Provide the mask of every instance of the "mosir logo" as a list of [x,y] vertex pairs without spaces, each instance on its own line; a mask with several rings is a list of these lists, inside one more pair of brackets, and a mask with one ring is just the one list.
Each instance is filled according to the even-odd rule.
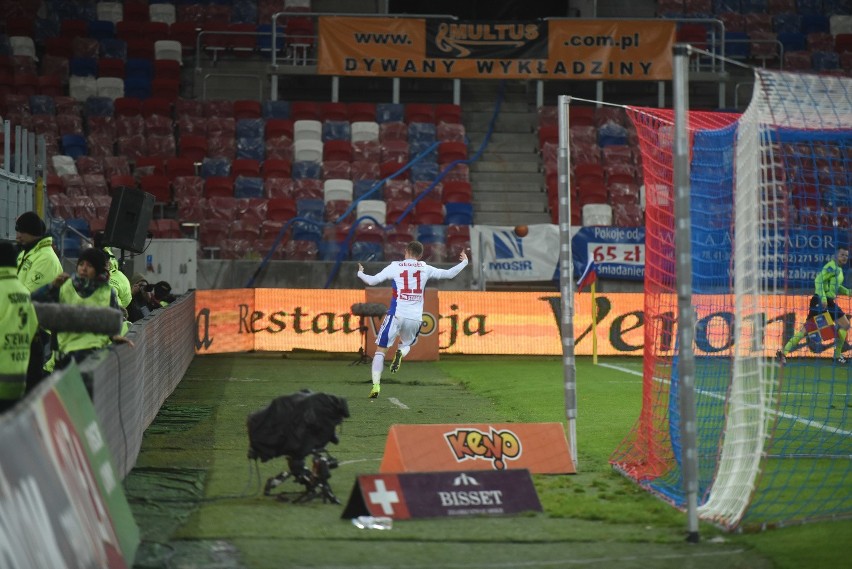
[[489,434],[476,429],[457,429],[444,435],[458,462],[470,459],[474,460],[480,459],[493,461],[494,470],[504,470],[507,466],[505,460],[510,459],[517,459],[521,454],[521,446],[518,436],[509,430],[501,431],[491,428]]

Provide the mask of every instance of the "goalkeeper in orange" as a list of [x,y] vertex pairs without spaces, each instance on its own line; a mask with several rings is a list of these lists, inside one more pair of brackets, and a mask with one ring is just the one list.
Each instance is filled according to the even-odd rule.
[[[844,276],[843,266],[847,263],[849,256],[849,250],[847,246],[841,244],[837,249],[835,258],[825,264],[815,278],[815,293],[811,299],[807,319],[828,311],[834,320],[837,330],[834,352],[834,361],[839,364],[846,364],[848,359],[843,356],[842,351],[850,325],[849,319],[843,311],[836,303],[837,294],[850,295],[850,289],[843,286]],[[786,363],[786,357],[807,333],[804,325],[785,345],[783,349],[776,352],[777,359],[782,363]]]

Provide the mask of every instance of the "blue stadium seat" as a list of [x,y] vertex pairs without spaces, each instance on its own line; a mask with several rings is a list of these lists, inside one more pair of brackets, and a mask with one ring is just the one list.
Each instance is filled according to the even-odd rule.
[[606,124],[602,125],[598,128],[598,143],[600,147],[611,145],[628,145],[627,132],[624,127],[613,122],[607,122]]
[[350,123],[347,121],[333,121],[329,120],[324,122],[322,125],[322,141],[337,140],[342,140],[347,141],[351,139],[351,132]]
[[258,177],[254,177],[238,176],[235,181],[234,188],[234,197],[239,198],[264,198],[264,192],[263,179]]
[[826,71],[835,70],[840,68],[840,58],[839,54],[835,52],[817,51],[812,54],[812,69],[815,71]]
[[73,76],[87,76],[98,77],[98,68],[97,59],[85,57],[74,57],[69,60],[69,74]]
[[145,78],[150,82],[153,78],[154,70],[152,61],[147,59],[131,58],[126,60],[125,67],[125,78],[136,78],[138,77]]
[[365,262],[384,261],[384,246],[380,243],[357,241],[352,243],[350,260],[354,261]]
[[435,162],[424,159],[412,164],[410,171],[410,180],[413,182],[431,182],[435,180],[439,173],[439,165]]
[[830,22],[829,17],[822,14],[806,14],[801,17],[801,23],[800,32],[806,35],[812,33],[830,33]]
[[[272,38],[271,34],[272,28],[272,24],[261,24],[256,27],[256,31],[260,34],[265,34],[256,36],[257,38],[257,48],[259,51],[268,53],[272,51]],[[283,51],[285,45],[284,28],[281,26],[277,26],[276,33],[277,52]],[[279,117],[283,119],[288,117]]]
[[424,244],[446,243],[446,225],[422,224],[417,227],[417,240]]
[[801,17],[797,14],[789,14],[777,14],[772,17],[773,23],[773,30],[776,34],[787,33],[801,33]]
[[[294,221],[292,225],[292,240],[309,241],[319,244],[322,240],[322,232],[320,226],[315,223],[300,221]],[[314,219],[306,215],[302,215],[307,219]]]
[[126,60],[127,58],[127,44],[125,40],[116,38],[99,39],[99,54],[101,58],[117,59]]
[[433,143],[437,140],[436,133],[436,125],[432,123],[420,123],[416,122],[408,124],[408,136],[409,144],[413,144],[417,142],[425,142],[429,144]]
[[322,167],[321,163],[304,161],[299,161],[292,164],[292,178],[295,180],[308,178],[315,179],[321,179]]
[[744,13],[766,13],[768,5],[768,0],[741,0],[741,11]]
[[750,55],[750,43],[748,34],[744,32],[725,32],[725,56],[736,59],[747,59]]
[[472,203],[460,202],[445,203],[445,216],[444,221],[445,225],[473,225],[473,207]]
[[782,44],[785,54],[794,51],[803,51],[807,49],[806,35],[796,32],[785,32],[777,34],[777,40]]
[[[425,141],[421,140],[422,141],[416,141],[409,144],[409,150],[411,158],[419,155],[427,150],[434,142]],[[422,159],[428,161],[437,162],[438,158],[438,151],[439,147],[435,146],[431,151],[424,155]]]
[[376,122],[380,124],[390,122],[403,122],[405,114],[404,111],[404,105],[399,103],[378,103],[376,106]]
[[150,98],[152,89],[151,80],[143,77],[126,77],[124,81],[125,93],[125,98],[146,99]]
[[86,117],[91,117],[95,116],[100,117],[110,117],[114,116],[114,100],[108,97],[90,97],[85,101],[83,110]]
[[255,138],[263,138],[265,127],[265,119],[239,119],[236,123],[236,137]]
[[[325,208],[323,199],[300,199],[296,201],[297,217],[301,217],[322,223],[323,221]],[[294,230],[294,239],[298,237],[295,236],[295,227]],[[319,229],[315,230],[319,233]],[[319,237],[315,240],[319,241]]]
[[290,118],[290,105],[289,101],[275,100],[277,101],[267,100],[262,101],[262,116],[267,119],[271,118],[278,119],[286,119]]
[[[353,199],[356,200],[368,194],[373,188],[377,184],[377,180],[369,180],[366,179],[354,181],[353,188]],[[383,192],[384,186],[382,186],[373,193],[368,195],[370,199],[383,199]]]
[[55,103],[52,97],[47,95],[33,95],[29,97],[30,111],[32,115],[55,115],[56,113]]
[[66,134],[61,137],[61,141],[62,153],[75,159],[81,156],[87,155],[87,145],[85,137],[81,134]]
[[88,21],[88,36],[100,40],[114,37],[115,33],[115,26],[113,22],[101,20]]
[[823,13],[823,4],[822,0],[796,0],[796,10],[798,14],[805,15],[819,15]]
[[230,166],[231,162],[228,158],[220,157],[205,157],[202,161],[200,171],[201,178],[230,176]]
[[[325,261],[336,261],[340,253],[343,248],[343,244],[333,240],[326,239],[319,242],[319,259]],[[341,259],[344,260],[348,260],[348,254]]]
[[265,143],[263,137],[237,137],[236,142],[236,159],[244,158],[262,161],[265,159]]
[[231,14],[230,19],[231,23],[246,23],[255,24],[258,19],[258,15],[257,2],[252,0],[233,0],[233,2],[229,2],[231,5]]

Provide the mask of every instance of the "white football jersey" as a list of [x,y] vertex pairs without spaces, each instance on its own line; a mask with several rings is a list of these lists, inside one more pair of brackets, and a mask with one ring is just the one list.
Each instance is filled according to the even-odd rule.
[[373,286],[388,280],[392,281],[393,295],[388,314],[408,319],[421,320],[424,306],[424,292],[427,282],[431,279],[450,279],[454,277],[469,263],[466,259],[449,269],[443,269],[432,267],[424,262],[411,259],[406,259],[399,261],[393,262],[375,276],[371,276],[359,271],[357,276],[368,285]]

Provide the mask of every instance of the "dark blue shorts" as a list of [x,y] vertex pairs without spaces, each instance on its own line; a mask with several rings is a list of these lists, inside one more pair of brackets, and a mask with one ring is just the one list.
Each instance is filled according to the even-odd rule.
[[[841,317],[845,316],[845,314],[840,307],[836,304],[834,299],[827,299],[826,308],[829,313],[835,322]],[[820,304],[820,297],[817,295],[813,295],[810,301],[808,316],[809,319],[816,315],[821,314],[821,311],[817,308]]]

